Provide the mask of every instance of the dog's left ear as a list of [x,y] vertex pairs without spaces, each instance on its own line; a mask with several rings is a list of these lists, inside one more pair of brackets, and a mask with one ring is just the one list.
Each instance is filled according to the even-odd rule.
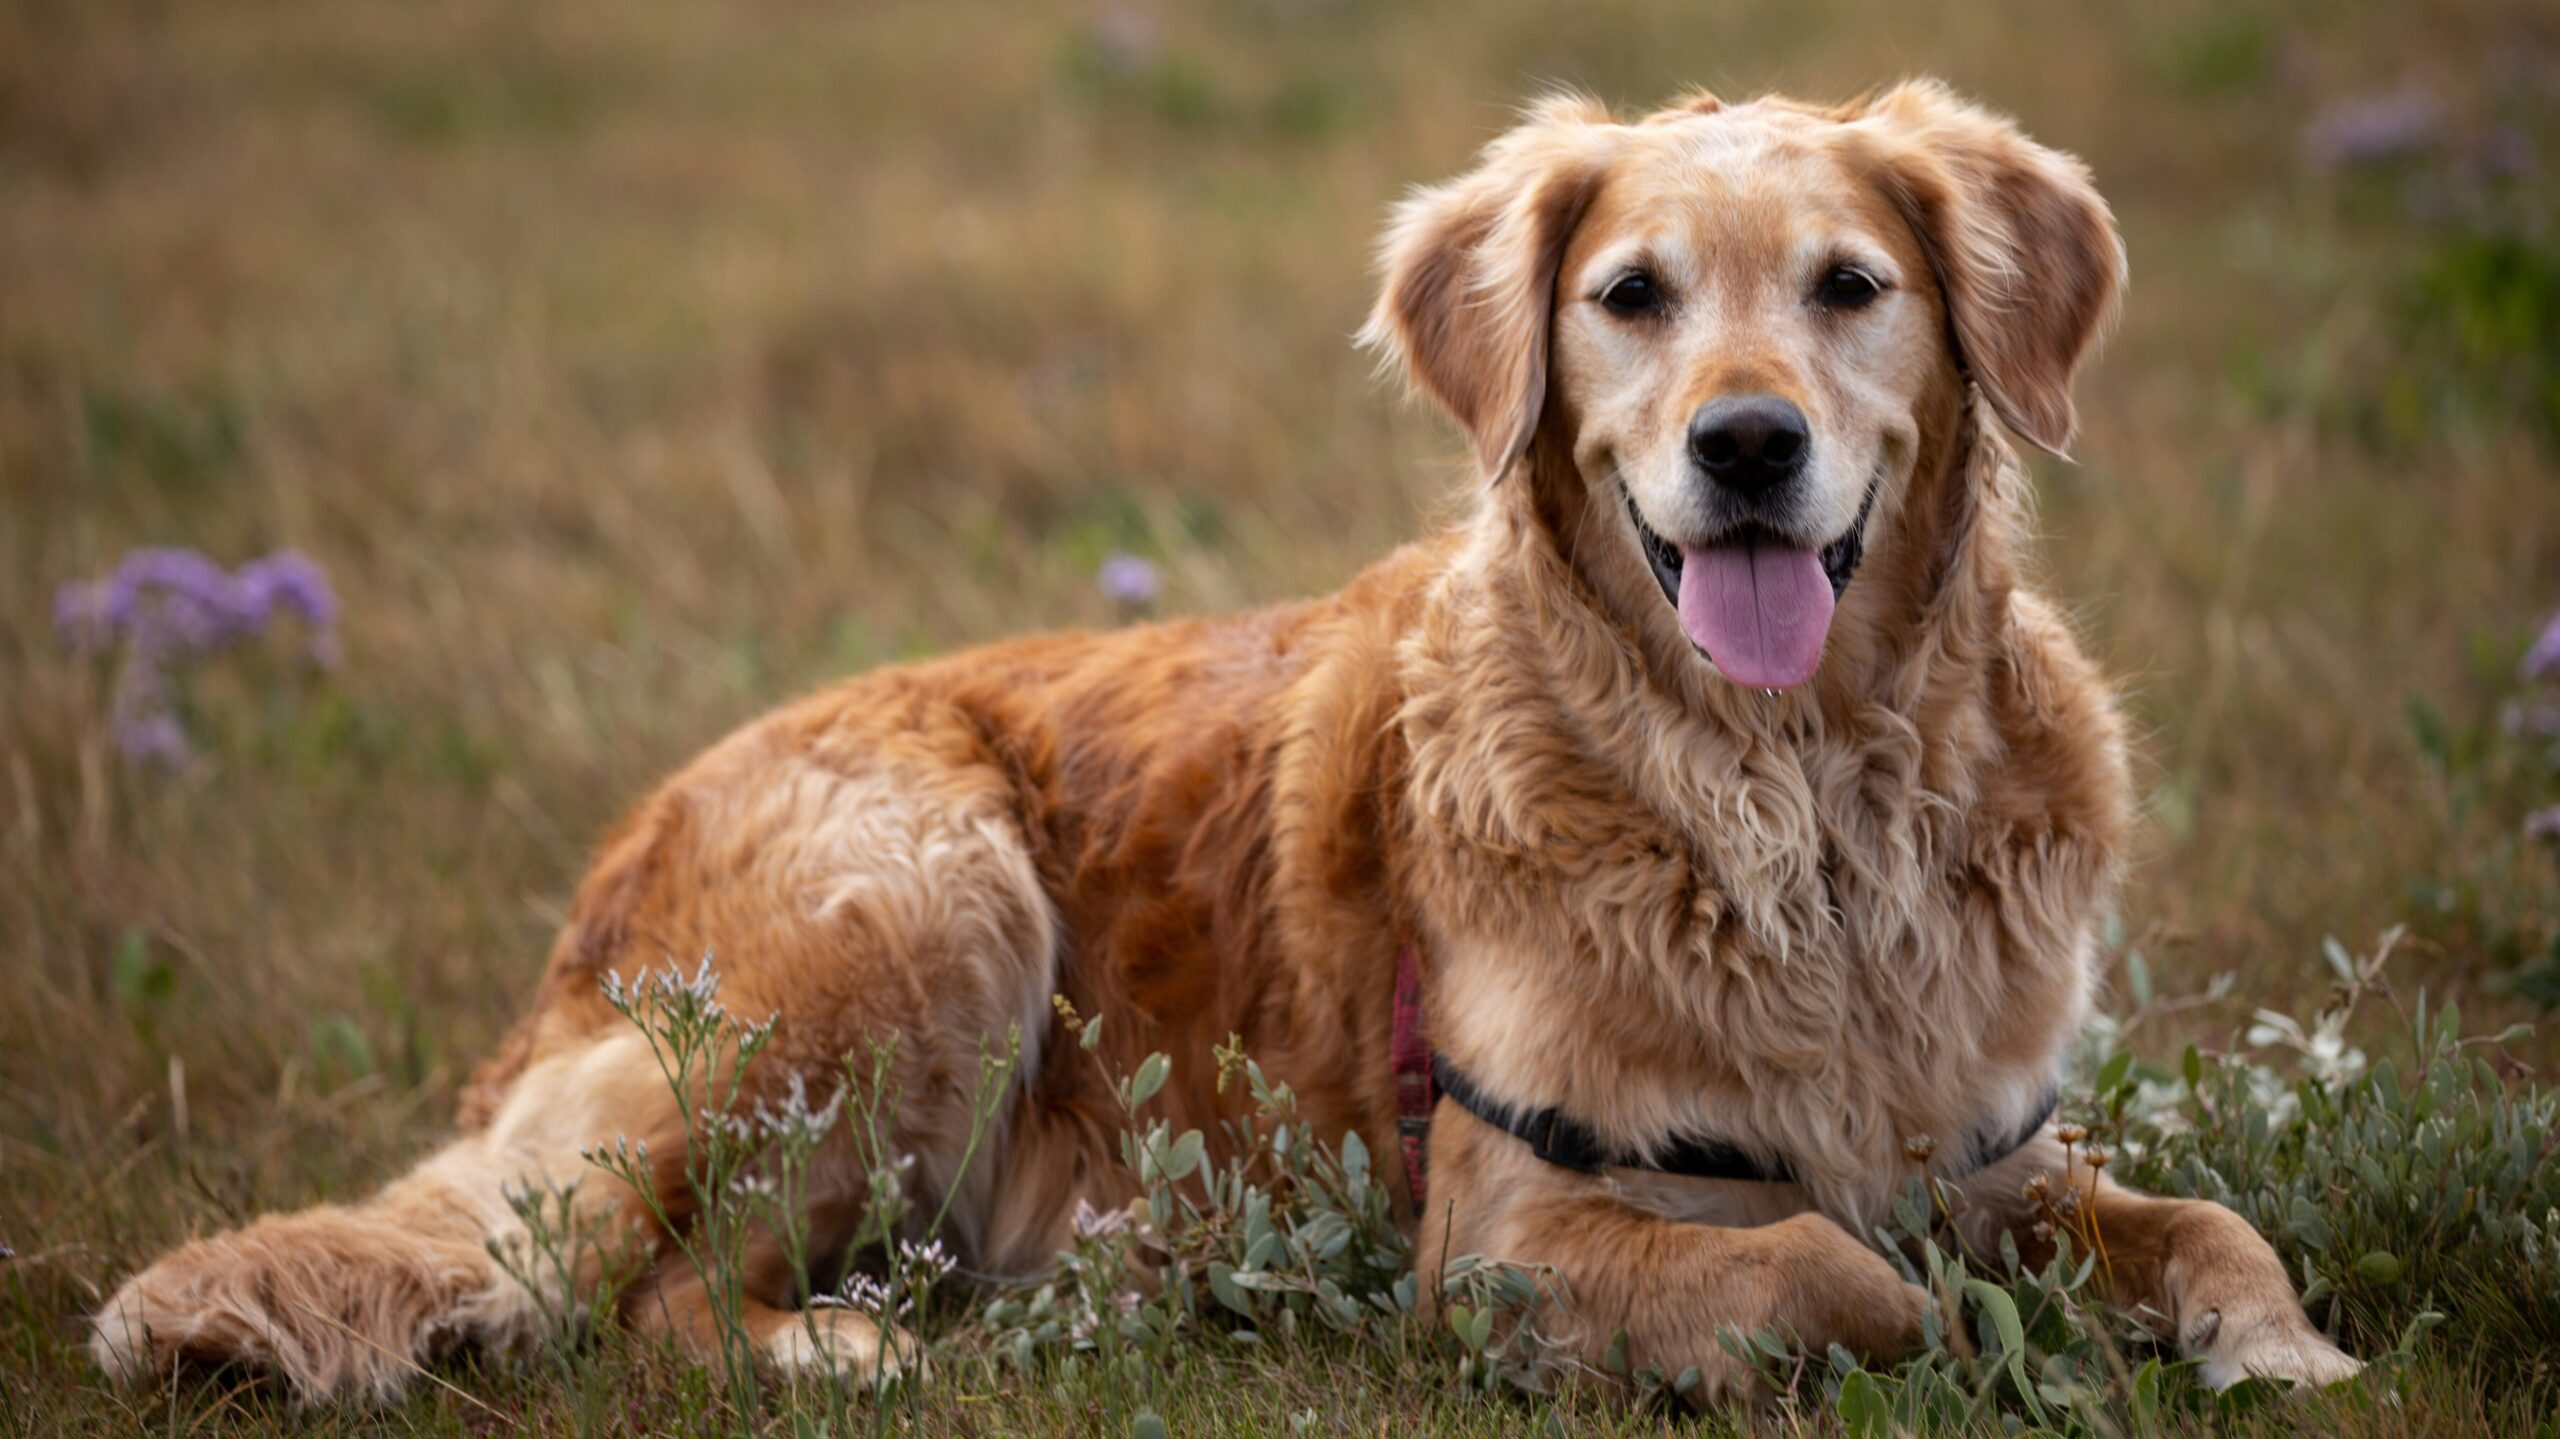
[[1620,132],[1596,103],[1560,96],[1535,106],[1521,124],[1488,146],[1474,171],[1447,184],[1418,191],[1397,206],[1382,247],[1383,288],[1358,341],[1380,351],[1467,430],[1485,479],[1499,479],[1520,460],[1535,432],[1545,395],[1556,284],[1564,250]]
[[2078,365],[2115,315],[2125,276],[2125,256],[2110,213],[2079,159],[2031,142],[2007,119],[1963,101],[1938,82],[1918,81],[1897,86],[1842,116],[1871,146],[1876,175],[1917,232],[1936,270],[1960,352],[1994,408],[2021,438],[2061,455],[2077,429],[2071,389]]

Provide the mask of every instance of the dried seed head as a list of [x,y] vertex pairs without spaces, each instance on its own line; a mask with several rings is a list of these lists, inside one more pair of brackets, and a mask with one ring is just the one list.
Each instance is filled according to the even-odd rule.
[[1906,1158],[1915,1163],[1926,1164],[1934,1155],[1936,1148],[1934,1138],[1924,1133],[1914,1135],[1906,1139],[1903,1149]]
[[2049,1192],[2051,1185],[2051,1175],[2049,1171],[2037,1170],[2028,1177],[2022,1187],[2022,1197],[2031,1201],[2042,1201]]
[[2086,1139],[2088,1131],[2081,1124],[2065,1123],[2057,1128],[2056,1137],[2066,1145],[2076,1145]]
[[2093,1170],[2102,1169],[2109,1163],[2111,1156],[2106,1149],[2092,1145],[2085,1153],[2085,1161]]

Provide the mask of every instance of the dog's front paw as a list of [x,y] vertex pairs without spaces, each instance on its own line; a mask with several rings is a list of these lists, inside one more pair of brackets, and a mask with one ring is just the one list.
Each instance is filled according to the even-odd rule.
[[2201,1361],[2200,1377],[2217,1391],[2251,1378],[2278,1380],[2318,1388],[2351,1379],[2364,1368],[2362,1362],[2346,1354],[2298,1315],[2277,1315],[2253,1319],[2227,1318],[2222,1310],[2212,1308],[2187,1325],[2180,1337],[2183,1354]]
[[1921,1346],[1924,1318],[1932,1303],[1928,1291],[1904,1280],[1898,1270],[1880,1254],[1857,1241],[1833,1221],[1817,1214],[1804,1214],[1758,1231],[1783,1244],[1786,1261],[1771,1270],[1786,1277],[1775,1291],[1764,1324],[1788,1332],[1798,1342],[1817,1354],[1836,1344],[1867,1360],[1890,1363]]

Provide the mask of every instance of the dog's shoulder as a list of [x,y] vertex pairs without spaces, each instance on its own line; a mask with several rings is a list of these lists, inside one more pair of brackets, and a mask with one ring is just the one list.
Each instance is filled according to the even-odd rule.
[[2080,644],[2065,616],[2043,596],[2022,587],[2011,595],[2003,639],[1988,678],[1990,709],[2005,762],[1986,773],[1983,807],[1995,823],[2027,822],[2077,838],[2113,855],[2129,840],[2134,815],[2130,747],[2114,686]]

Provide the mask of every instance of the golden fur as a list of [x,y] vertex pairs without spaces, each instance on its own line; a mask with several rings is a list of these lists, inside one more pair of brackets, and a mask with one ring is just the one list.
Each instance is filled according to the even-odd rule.
[[[308,1396],[397,1390],[414,1355],[525,1333],[536,1309],[483,1251],[515,1228],[501,1185],[580,1172],[582,1147],[631,1137],[662,1157],[657,1196],[685,1224],[681,1114],[599,983],[715,954],[733,1011],[780,1018],[750,1088],[834,1084],[839,1056],[896,1034],[899,1132],[926,1193],[951,1187],[981,1045],[1024,1026],[1022,1075],[952,1209],[963,1259],[977,1273],[1034,1274],[1065,1244],[1076,1203],[1124,1203],[1112,1100],[1051,1019],[1052,993],[1107,1019],[1106,1060],[1172,1053],[1166,1117],[1216,1131],[1210,1048],[1231,1033],[1300,1095],[1311,1123],[1392,1151],[1391,988],[1400,944],[1423,956],[1433,1042],[1501,1099],[1562,1107],[1628,1147],[1702,1130],[1792,1163],[1798,1183],[1748,1184],[1558,1170],[1450,1103],[1437,1115],[1420,1249],[1556,1265],[1573,1296],[1552,1327],[1590,1350],[1626,1330],[1640,1361],[1737,1383],[1715,1330],[1766,1326],[1883,1357],[1913,1345],[1925,1297],[1857,1236],[1914,1172],[1904,1144],[2023,1118],[2085,1016],[2095,929],[2114,893],[2132,819],[2122,727],[2107,690],[2050,606],[2017,581],[2025,482],[1991,417],[2051,450],[2070,437],[2072,373],[2115,307],[2123,263],[2110,218],[2079,164],[1925,82],[1835,109],[1697,97],[1633,125],[1572,99],[1542,104],[1462,178],[1398,209],[1368,337],[1469,432],[1483,475],[1471,514],[1323,600],[1232,618],[1020,641],[854,679],[751,724],[671,779],[603,846],[526,1019],[464,1094],[461,1138],[360,1207],[312,1209],[188,1244],[126,1283],[96,1320],[95,1354],[120,1376],[200,1355],[270,1362]],[[1807,504],[1836,528],[1876,486],[1867,564],[1845,593],[1813,681],[1782,694],[1735,686],[1689,644],[1644,563],[1627,506],[1667,532],[1698,527],[1678,435],[1700,401],[1747,388],[1793,399],[1819,436]],[[2086,1169],[2124,1286],[2224,1383],[2248,1371],[2326,1381],[2355,1367],[2308,1326],[2270,1248],[2225,1210],[2122,1193]],[[704,1288],[630,1195],[587,1184],[588,1218],[656,1245],[622,1312],[683,1344],[708,1344]],[[770,1244],[749,1258],[750,1321],[777,1364],[862,1364],[882,1341],[867,1319],[832,1309],[821,1354],[788,1310],[792,1276]],[[2030,1222],[2022,1181],[2065,1160],[2050,1132],[1971,1181],[1957,1223],[1978,1244]],[[863,1206],[862,1171],[841,1139],[812,1176],[815,1250],[840,1250]],[[1888,295],[1851,317],[1808,310],[1803,275],[1839,252],[1888,278]],[[1592,294],[1634,252],[1680,300],[1657,325],[1615,324]]]

